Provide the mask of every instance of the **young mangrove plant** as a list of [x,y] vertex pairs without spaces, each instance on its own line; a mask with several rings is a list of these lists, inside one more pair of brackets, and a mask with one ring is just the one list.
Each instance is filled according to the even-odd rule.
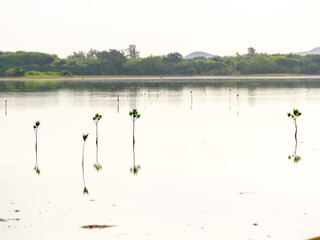
[[301,116],[301,112],[297,109],[293,109],[293,113],[287,113],[287,116],[292,119],[293,119],[295,126],[295,146],[293,154],[288,156],[289,159],[293,158],[294,159],[294,163],[298,163],[301,159],[301,157],[297,155],[297,142],[298,144],[297,139],[297,123],[296,121],[299,116]]
[[34,169],[36,172],[36,174],[40,175],[40,170],[38,164],[37,149],[37,139],[38,129],[40,125],[40,122],[38,121],[36,121],[34,126],[33,127],[35,134],[35,147],[36,159],[36,163]]
[[94,168],[98,171],[99,171],[103,168],[102,167],[99,163],[98,158],[98,123],[102,117],[103,116],[98,113],[93,117],[93,120],[96,125],[96,161],[94,165]]
[[133,168],[130,169],[131,172],[135,175],[137,175],[138,171],[140,168],[140,167],[138,164],[136,167],[135,162],[135,123],[136,119],[140,118],[141,114],[138,113],[137,109],[133,109],[133,110],[129,112],[129,116],[130,115],[133,122]]
[[293,119],[295,126],[295,139],[297,142],[297,123],[296,121],[299,116],[301,116],[301,112],[297,109],[293,109],[293,113],[287,113],[287,116],[292,119]]
[[89,194],[88,190],[85,183],[85,179],[84,174],[85,176],[84,169],[84,155],[85,143],[87,139],[89,134],[83,134],[83,142],[84,140],[83,145],[82,160],[82,165],[83,181],[84,187],[83,194]]

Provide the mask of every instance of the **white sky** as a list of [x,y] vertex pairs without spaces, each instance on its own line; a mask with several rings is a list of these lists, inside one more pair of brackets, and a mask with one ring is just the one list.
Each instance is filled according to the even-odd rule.
[[228,55],[233,55],[237,52],[246,53],[248,47],[254,47],[258,52],[277,53],[283,53],[305,51],[320,46],[320,0],[156,0],[0,0],[0,51],[14,51],[21,50],[54,53],[61,57],[65,57],[75,51],[87,51],[91,48],[102,50],[115,49],[120,50],[125,48],[130,44],[135,44],[143,57],[177,52],[186,55],[194,51],[202,51],[223,56]]

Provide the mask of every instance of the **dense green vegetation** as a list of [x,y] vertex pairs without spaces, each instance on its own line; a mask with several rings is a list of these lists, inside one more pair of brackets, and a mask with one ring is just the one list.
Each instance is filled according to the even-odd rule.
[[144,58],[139,58],[139,53],[136,49],[135,45],[130,45],[126,50],[120,51],[112,49],[107,51],[99,51],[92,49],[87,52],[76,52],[64,59],[62,59],[55,55],[35,52],[0,52],[0,76],[15,77],[19,76],[40,77],[82,75],[195,75],[199,74],[204,75],[223,75],[246,74],[320,74],[320,55],[312,55],[302,56],[290,54],[279,54],[275,55],[259,54],[252,48],[247,49],[249,54],[223,57],[184,59],[180,53],[170,53],[166,56],[162,57],[156,56],[151,56]]

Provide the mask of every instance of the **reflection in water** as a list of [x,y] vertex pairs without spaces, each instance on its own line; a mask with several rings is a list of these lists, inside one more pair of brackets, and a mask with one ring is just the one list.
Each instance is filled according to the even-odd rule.
[[288,158],[289,160],[293,158],[294,159],[294,163],[298,163],[301,159],[302,158],[298,155],[297,154],[297,137],[295,140],[295,146],[293,154],[288,156]]
[[5,115],[7,115],[7,100],[5,100]]
[[190,91],[191,97],[191,109],[192,111],[193,102],[193,98],[192,91]]
[[85,183],[85,179],[84,174],[85,176],[84,169],[84,155],[85,143],[88,137],[88,134],[83,134],[83,141],[84,141],[83,145],[82,160],[82,165],[83,181],[84,187],[83,194],[89,194],[88,190]]
[[135,162],[135,144],[133,144],[133,167],[130,168],[130,172],[134,175],[137,175],[139,170],[140,170],[140,165],[136,165]]
[[35,147],[36,159],[36,163],[34,169],[36,172],[36,174],[40,175],[40,170],[38,164],[37,148],[37,138],[38,128],[40,124],[40,122],[39,121],[35,122],[35,125],[33,126],[35,134]]
[[133,109],[133,110],[129,112],[129,116],[130,114],[132,121],[133,119],[133,168],[130,168],[130,172],[134,174],[135,175],[137,175],[140,168],[140,165],[136,165],[135,162],[135,120],[139,118],[140,118],[141,114],[138,113],[137,109]]
[[293,119],[295,126],[295,146],[294,153],[290,156],[289,154],[288,158],[290,159],[292,158],[294,159],[294,163],[298,163],[301,159],[301,157],[296,154],[297,150],[297,121],[296,123],[297,118],[301,115],[301,112],[297,109],[293,109],[293,113],[291,114],[292,113],[287,113],[287,116],[292,119]]
[[238,105],[237,111],[237,115],[239,115],[239,94],[237,94],[237,107]]
[[119,95],[117,95],[117,113],[119,113]]
[[93,120],[96,125],[96,161],[94,165],[94,168],[98,171],[99,171],[103,168],[102,167],[99,162],[98,159],[98,123],[99,121],[102,117],[103,116],[98,113],[93,117]]
[[231,88],[229,88],[229,110],[231,110]]

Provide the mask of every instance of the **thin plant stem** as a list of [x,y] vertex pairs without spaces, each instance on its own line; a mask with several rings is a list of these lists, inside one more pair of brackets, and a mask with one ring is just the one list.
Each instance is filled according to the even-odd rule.
[[294,119],[295,127],[295,140],[297,143],[297,124],[296,119]]
[[96,161],[98,164],[98,124],[96,124]]
[[133,118],[133,160],[135,166],[135,121]]
[[38,169],[38,163],[37,150],[37,132],[36,130],[36,135],[35,146],[36,160],[36,165]]

